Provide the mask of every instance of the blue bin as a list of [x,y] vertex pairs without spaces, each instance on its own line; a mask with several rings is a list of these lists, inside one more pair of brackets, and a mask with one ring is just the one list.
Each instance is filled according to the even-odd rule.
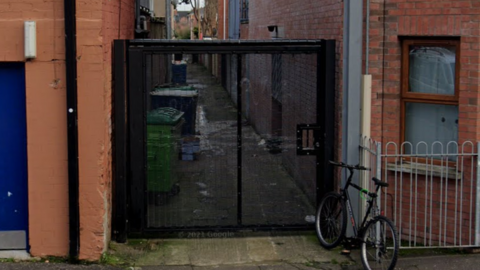
[[183,64],[172,64],[172,82],[176,84],[186,84],[187,80],[187,64],[181,63]]
[[153,110],[162,107],[169,107],[174,108],[180,111],[184,112],[184,116],[185,122],[182,129],[182,136],[195,135],[196,121],[196,115],[198,95],[198,91],[191,87],[183,87],[181,88],[157,88],[151,92],[151,109]]

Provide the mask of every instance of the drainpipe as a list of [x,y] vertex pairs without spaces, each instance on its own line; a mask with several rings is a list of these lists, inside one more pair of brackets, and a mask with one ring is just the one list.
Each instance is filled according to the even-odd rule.
[[225,41],[226,37],[226,0],[224,0],[223,5],[223,38]]
[[64,0],[65,32],[66,85],[67,107],[67,126],[68,148],[68,184],[69,206],[69,254],[70,260],[75,261],[79,253],[79,234],[80,230],[79,217],[79,183],[78,160],[78,137],[77,114],[77,73],[76,50],[76,0]]
[[141,1],[137,0],[135,2],[135,13],[136,25],[136,29],[137,33],[139,31],[141,27],[140,26],[140,2]]

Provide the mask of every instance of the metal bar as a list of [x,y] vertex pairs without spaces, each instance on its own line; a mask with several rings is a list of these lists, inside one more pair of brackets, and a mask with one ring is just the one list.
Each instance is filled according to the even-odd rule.
[[242,226],[242,195],[242,150],[242,118],[243,120],[242,113],[242,89],[241,85],[242,77],[242,55],[238,54],[237,57],[237,152],[238,171],[237,180],[237,224]]
[[[425,190],[424,197],[425,195],[424,208],[424,225],[423,223],[424,229],[424,240],[423,245],[426,245],[427,239],[427,227],[428,223],[427,219],[428,215],[427,216],[428,196],[428,190],[429,182],[428,184],[429,179],[428,174],[428,169],[427,171],[425,177]],[[426,159],[425,162],[425,166],[428,168],[428,159]]]
[[252,225],[230,226],[224,226],[220,227],[212,226],[185,227],[146,228],[142,231],[145,233],[132,233],[131,236],[133,237],[137,236],[146,237],[148,233],[183,232],[194,231],[236,231],[241,232],[250,231],[279,231],[306,230],[310,231],[315,227],[311,224],[306,225],[300,224],[293,224],[289,225],[277,224],[272,224],[270,225]]
[[[413,206],[412,201],[412,197],[417,196],[413,194],[412,193],[412,188],[413,184],[412,181],[413,175],[413,171],[412,171],[408,174],[410,174],[409,181],[410,179],[410,183],[409,197],[409,234],[409,244],[411,247],[412,243],[412,208]],[[415,247],[415,244],[414,245]]]
[[137,47],[139,48],[143,48],[146,52],[150,52],[159,54],[164,53],[178,53],[187,54],[191,53],[198,54],[275,54],[279,53],[286,54],[313,54],[317,52],[319,48],[308,46],[309,47],[295,46],[296,47],[288,46],[279,47],[275,46],[247,47],[241,46],[218,47],[210,46],[209,47],[203,46],[196,47],[186,46],[176,46],[174,47]]
[[[443,239],[444,241],[444,245],[446,245],[447,235],[447,230],[448,218],[447,220],[448,214],[447,215],[448,209],[448,183],[449,185],[448,177],[445,177],[445,205],[444,203],[445,210],[444,208],[445,212],[444,221],[445,219],[444,228],[444,235]],[[443,168],[443,157],[441,162],[442,166]],[[448,164],[448,161],[445,162]],[[442,169],[442,173],[443,175],[443,171]]]
[[[430,184],[431,182],[430,189],[430,246],[432,245],[432,241],[433,223],[433,172],[430,176]],[[430,161],[432,167],[433,165],[433,158],[430,158]]]
[[[400,218],[399,227],[399,231],[402,232],[403,224],[402,222],[403,218],[403,173],[402,175],[401,173],[399,182],[400,192],[399,201],[400,199],[399,206],[400,210],[399,211],[399,220]],[[403,159],[400,159],[400,167],[403,167]],[[410,242],[409,245],[410,247]]]
[[[328,161],[334,159],[335,131],[335,99],[335,54],[336,56],[335,40],[324,40],[321,44],[320,53],[316,58],[321,60],[320,70],[318,71],[317,80],[320,79],[320,85],[318,86],[322,96],[323,102],[321,105],[324,109],[318,111],[322,114],[319,115],[321,122],[317,122],[323,127],[324,140],[323,147],[324,147],[323,160],[320,160],[320,168],[323,172],[322,179],[316,181],[324,181],[323,185],[324,191],[330,191],[334,190],[334,172],[332,166],[328,166]],[[318,106],[321,104],[317,102]]]
[[[463,191],[464,193],[463,187],[464,183],[463,182],[463,173],[460,178],[460,203],[461,201],[460,207],[459,230],[460,228],[459,237],[459,245],[462,245],[462,236],[463,210]],[[461,163],[461,167],[463,171],[463,167],[464,161],[462,156]],[[458,156],[457,159],[457,171],[459,170],[458,161]]]
[[[475,167],[473,155],[475,147],[472,145],[473,150],[472,151],[472,157],[470,160],[470,196],[469,200],[470,206],[470,213],[468,218],[469,220],[469,243],[472,244],[472,239],[474,244],[478,244],[475,240],[476,235],[472,237],[472,220],[474,219],[473,214],[474,213],[473,206],[473,191],[474,175]],[[478,161],[478,147],[477,145],[477,163]],[[478,175],[478,168],[476,168],[477,173]],[[478,193],[477,191],[477,195],[474,197],[478,197]],[[478,176],[477,174],[477,178],[478,180]],[[475,199],[478,200],[478,198]]]
[[129,41],[130,44],[134,46],[178,46],[182,45],[193,46],[221,46],[238,45],[246,47],[259,46],[268,46],[272,45],[277,46],[283,45],[300,46],[308,46],[321,45],[323,40],[309,40],[305,39],[291,40],[283,40],[279,39],[275,40],[270,39],[266,40],[177,40],[155,39],[134,39]]
[[475,219],[475,244],[476,246],[480,246],[480,143],[477,143],[477,152],[476,179],[476,196],[475,214],[476,212]]
[[144,57],[141,50],[134,50],[130,49],[128,55],[128,71],[129,75],[128,80],[128,115],[130,162],[130,177],[128,185],[130,190],[131,202],[131,206],[129,214],[129,226],[130,232],[142,231],[145,217],[144,213],[145,211],[144,203],[145,191],[145,168],[146,164],[145,155],[145,149],[146,145],[145,140],[145,106],[144,102],[145,96],[144,91]]
[[[381,143],[375,143],[376,149],[376,157],[375,155],[376,161],[376,176],[378,179],[382,179],[381,172],[382,165],[381,167],[382,160]],[[381,205],[382,199],[382,192],[380,192],[378,197],[377,198],[377,204],[379,208],[379,213],[382,213],[382,209]],[[387,209],[386,205],[387,201],[386,200],[386,195],[385,197],[385,206],[383,212],[386,217],[387,215]],[[383,192],[386,192],[386,188],[381,190],[383,190]],[[387,180],[388,179],[384,179],[385,183]]]
[[126,115],[126,88],[127,84],[126,58],[126,49],[127,45],[125,40],[114,40],[114,122],[113,129],[114,143],[113,147],[114,155],[114,159],[113,163],[114,169],[114,180],[113,185],[114,189],[113,200],[113,212],[112,235],[115,240],[120,243],[124,243],[127,239],[127,178],[127,138]]

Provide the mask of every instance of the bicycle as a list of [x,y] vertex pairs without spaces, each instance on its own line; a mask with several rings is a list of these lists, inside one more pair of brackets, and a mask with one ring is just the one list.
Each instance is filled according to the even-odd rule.
[[[388,183],[382,181],[374,177],[372,179],[376,186],[375,192],[370,192],[353,183],[352,178],[355,170],[369,170],[368,168],[358,165],[351,165],[330,161],[330,164],[348,169],[350,173],[346,183],[340,193],[334,192],[328,192],[322,199],[317,210],[315,222],[315,227],[318,239],[323,247],[330,249],[339,245],[345,237],[347,222],[347,213],[344,209],[347,207],[353,229],[354,236],[347,239],[360,246],[362,263],[365,269],[394,269],[397,259],[399,246],[397,230],[393,224],[387,217],[380,215],[376,203],[377,194],[381,187],[388,187]],[[351,186],[360,191],[367,199],[368,206],[361,225],[357,228],[351,205],[348,189]],[[368,218],[373,208],[373,218]]]

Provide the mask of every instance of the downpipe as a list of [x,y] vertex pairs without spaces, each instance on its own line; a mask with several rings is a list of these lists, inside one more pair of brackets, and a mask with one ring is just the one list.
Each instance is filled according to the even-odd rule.
[[65,32],[65,51],[66,73],[67,132],[68,144],[68,176],[69,218],[69,257],[71,262],[78,261],[79,250],[80,246],[79,241],[80,230],[79,215],[79,193],[78,150],[78,128],[77,121],[78,117],[77,106],[77,87],[76,36],[76,0],[64,0]]

